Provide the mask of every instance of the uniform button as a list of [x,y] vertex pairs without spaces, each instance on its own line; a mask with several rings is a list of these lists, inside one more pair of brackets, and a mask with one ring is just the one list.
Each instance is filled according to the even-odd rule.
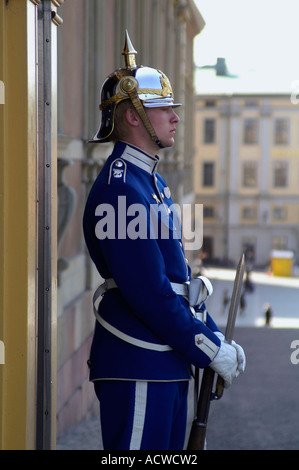
[[203,339],[200,335],[196,340],[196,344],[200,345],[201,344],[202,344],[204,340]]

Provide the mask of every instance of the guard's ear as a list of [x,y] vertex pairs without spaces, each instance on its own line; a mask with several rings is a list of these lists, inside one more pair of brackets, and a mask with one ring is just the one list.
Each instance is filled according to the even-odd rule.
[[129,124],[135,127],[137,127],[140,123],[140,119],[138,114],[134,108],[132,107],[130,107],[126,110],[125,115],[127,120]]

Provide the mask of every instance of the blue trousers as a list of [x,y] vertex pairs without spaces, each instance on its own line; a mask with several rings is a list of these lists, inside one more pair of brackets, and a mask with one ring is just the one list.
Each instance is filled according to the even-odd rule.
[[95,391],[100,403],[100,410],[103,446],[105,450],[183,450],[186,430],[187,412],[188,381],[170,382],[156,382],[104,380],[95,382]]

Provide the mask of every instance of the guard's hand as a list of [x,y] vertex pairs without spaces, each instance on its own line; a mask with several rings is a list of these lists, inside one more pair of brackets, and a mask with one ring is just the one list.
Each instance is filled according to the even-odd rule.
[[229,388],[235,378],[239,375],[237,355],[237,351],[235,347],[230,344],[222,342],[220,348],[217,354],[209,366],[220,376],[224,379],[224,387]]
[[244,373],[244,372],[246,365],[246,357],[243,348],[234,341],[232,341],[231,344],[236,350],[237,354],[238,368],[239,373]]
[[[244,373],[246,365],[246,357],[243,348],[238,344],[234,341],[231,341],[231,345],[235,348],[237,353],[238,371],[240,373]],[[223,333],[219,331],[215,331],[214,334],[221,340],[221,344],[225,341],[225,337]]]

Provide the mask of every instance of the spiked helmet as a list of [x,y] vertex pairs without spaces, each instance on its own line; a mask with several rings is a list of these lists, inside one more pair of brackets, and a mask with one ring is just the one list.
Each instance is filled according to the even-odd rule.
[[125,60],[125,67],[116,70],[107,77],[102,85],[100,110],[101,112],[101,124],[96,134],[90,142],[97,143],[108,142],[113,131],[114,127],[114,117],[116,108],[119,103],[126,99],[130,99],[133,105],[137,111],[152,139],[161,147],[162,146],[148,118],[144,108],[161,107],[169,106],[173,107],[182,106],[174,103],[172,87],[169,80],[165,74],[160,70],[144,66],[137,66],[135,60],[136,51],[133,46],[126,30],[125,43],[123,53]]

